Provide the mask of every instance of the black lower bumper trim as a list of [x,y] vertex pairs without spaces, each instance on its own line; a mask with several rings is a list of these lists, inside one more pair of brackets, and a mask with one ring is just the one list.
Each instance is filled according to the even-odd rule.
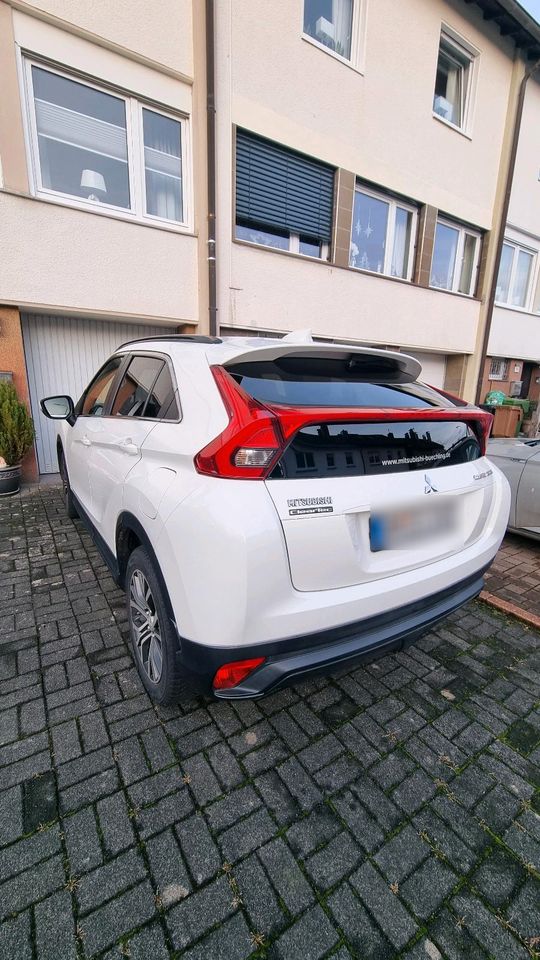
[[[314,634],[270,643],[230,648],[208,646],[180,639],[179,657],[182,667],[203,693],[212,692],[221,699],[258,698],[279,688],[314,675],[327,673],[380,657],[386,653],[401,649],[427,631],[440,620],[479,594],[483,587],[485,567],[472,576],[427,598],[355,623]],[[233,688],[212,691],[211,683],[216,671],[222,664],[258,656],[266,657],[265,662],[242,683]]]

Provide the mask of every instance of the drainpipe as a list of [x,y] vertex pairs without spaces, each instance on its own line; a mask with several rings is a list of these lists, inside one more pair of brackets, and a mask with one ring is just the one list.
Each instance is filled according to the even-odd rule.
[[215,141],[215,60],[214,23],[214,0],[206,0],[206,82],[207,104],[207,183],[208,257],[209,309],[209,330],[210,336],[216,336],[218,332],[217,311],[216,254],[216,164]]
[[521,81],[515,118],[511,148],[504,195],[491,284],[488,301],[486,321],[483,338],[475,401],[476,405],[481,402],[482,384],[492,322],[496,293],[496,287],[498,278],[511,195],[522,117],[527,84],[530,78],[540,66],[540,59],[527,70]]

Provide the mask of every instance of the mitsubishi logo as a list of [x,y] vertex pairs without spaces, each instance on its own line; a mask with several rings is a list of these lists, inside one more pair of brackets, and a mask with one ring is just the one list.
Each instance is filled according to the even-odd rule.
[[427,474],[424,476],[425,484],[425,494],[428,494],[432,492],[438,492],[436,487],[433,484],[431,480]]

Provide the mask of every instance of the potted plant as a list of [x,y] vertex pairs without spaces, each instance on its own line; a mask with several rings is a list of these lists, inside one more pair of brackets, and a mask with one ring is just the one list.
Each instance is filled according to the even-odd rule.
[[34,437],[34,429],[32,420],[25,405],[18,398],[14,387],[10,382],[0,381],[0,496],[6,496],[17,492],[20,486],[21,466],[21,461],[32,445]]

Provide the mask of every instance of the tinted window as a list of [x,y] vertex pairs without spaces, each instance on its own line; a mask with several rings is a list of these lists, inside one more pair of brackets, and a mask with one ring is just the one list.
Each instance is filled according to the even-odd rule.
[[346,355],[335,359],[312,357],[280,357],[275,360],[228,365],[227,369],[247,393],[264,402],[305,406],[427,408],[455,406],[450,400],[436,391],[420,383],[399,383],[401,374],[392,359],[373,357],[366,355]]
[[144,415],[145,417],[157,419],[178,420],[179,416],[178,406],[174,394],[174,389],[170,372],[166,363],[160,372],[149,396]]
[[358,476],[413,471],[454,465],[477,459],[481,456],[478,440],[470,426],[460,422],[442,422],[420,421],[414,422],[357,423],[323,424],[306,427],[298,432],[284,454],[273,474],[273,478],[295,478],[303,476]]
[[102,416],[109,391],[115,376],[123,360],[123,357],[114,357],[104,365],[86,391],[78,405],[81,415],[86,416]]
[[138,356],[132,359],[121,382],[111,411],[112,415],[130,417],[143,417],[147,400],[159,374],[164,366],[164,361],[158,358]]

